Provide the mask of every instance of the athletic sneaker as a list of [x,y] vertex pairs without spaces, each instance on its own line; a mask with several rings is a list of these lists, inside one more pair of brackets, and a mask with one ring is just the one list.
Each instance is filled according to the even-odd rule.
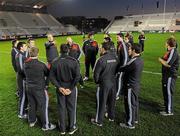
[[91,123],[100,127],[102,127],[102,124],[98,123],[98,121],[97,123],[93,117],[91,120]]
[[140,122],[136,121],[135,120],[135,124],[138,124]]
[[56,128],[56,125],[50,123],[48,127],[49,128],[42,128],[43,132],[44,131],[52,130]]
[[109,121],[112,122],[114,122],[114,119],[110,119],[109,117]]
[[84,77],[83,81],[87,81],[89,78],[88,77]]
[[71,135],[72,135],[79,129],[76,127],[72,129],[69,130],[71,131],[67,132]]
[[118,97],[117,95],[116,100],[119,100],[119,96]]
[[108,118],[108,113],[106,112],[104,116],[106,117],[104,118]]
[[30,127],[34,127],[37,121],[37,120],[36,118],[35,122],[30,123],[29,125]]
[[159,113],[163,116],[173,116],[174,115],[171,111],[171,113],[164,112],[166,111],[162,111]]
[[21,119],[27,119],[28,115],[27,117],[27,114],[23,114],[25,115],[19,115],[17,116]]
[[60,135],[65,135],[67,133],[65,132],[60,132]]
[[135,126],[131,126],[124,123],[120,123],[120,126],[124,128],[133,129],[135,129]]

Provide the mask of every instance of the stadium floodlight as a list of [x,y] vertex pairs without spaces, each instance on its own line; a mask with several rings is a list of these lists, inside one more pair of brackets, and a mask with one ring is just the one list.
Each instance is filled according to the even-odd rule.
[[3,0],[1,3],[2,6],[6,4],[5,0],[4,2]]
[[34,5],[33,8],[38,9],[42,8],[44,6],[42,5]]

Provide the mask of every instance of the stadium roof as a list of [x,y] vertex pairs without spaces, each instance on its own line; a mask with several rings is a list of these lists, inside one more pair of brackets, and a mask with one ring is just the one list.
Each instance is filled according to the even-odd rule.
[[0,0],[1,5],[5,5],[16,6],[25,6],[23,7],[27,6],[28,7],[41,8],[48,5],[52,4],[57,1],[59,0]]

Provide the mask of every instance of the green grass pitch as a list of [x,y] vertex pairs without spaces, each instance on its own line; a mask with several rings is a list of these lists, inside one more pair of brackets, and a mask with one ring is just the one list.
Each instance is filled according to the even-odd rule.
[[[75,135],[80,136],[145,136],[180,136],[180,80],[178,79],[176,83],[176,91],[174,94],[174,103],[175,115],[170,117],[163,117],[158,114],[162,107],[163,101],[161,87],[161,75],[150,74],[148,73],[143,73],[141,82],[140,101],[140,123],[137,125],[135,130],[129,130],[119,127],[120,122],[124,121],[124,106],[122,100],[117,101],[116,106],[116,117],[114,123],[108,121],[104,118],[104,124],[102,128],[96,127],[90,123],[90,118],[95,116],[96,110],[96,87],[92,79],[85,83],[85,89],[79,89],[77,111],[77,123],[79,128]],[[15,74],[12,68],[11,63],[10,54],[11,48],[11,44],[10,40],[5,42],[0,42],[0,136],[55,136],[59,135],[58,129],[51,131],[47,132],[43,132],[40,128],[39,122],[34,128],[29,128],[27,120],[20,120],[17,116],[17,99],[15,95],[16,85],[16,81]],[[144,71],[158,72],[159,74],[161,71],[161,66],[158,61],[158,57],[162,56],[166,50],[164,47],[166,39],[172,34],[159,34],[146,34],[145,51],[142,57],[144,60]],[[52,85],[49,90],[50,98],[49,113],[51,122],[57,123],[57,109],[55,89]],[[44,44],[46,40],[45,38],[35,40],[36,44],[40,50],[39,59],[46,62]],[[66,37],[56,37],[56,41],[59,49],[60,43],[64,43],[66,41]],[[82,45],[82,36],[72,36],[73,40],[81,45]],[[95,38],[100,44],[103,40],[103,36],[104,35],[100,34],[95,35]],[[84,75],[84,57],[82,54],[81,59],[81,71]],[[175,36],[180,43],[180,33],[176,33]],[[137,42],[138,33],[137,35],[135,32],[134,37],[135,41]],[[115,35],[112,35],[113,41],[116,43]]]

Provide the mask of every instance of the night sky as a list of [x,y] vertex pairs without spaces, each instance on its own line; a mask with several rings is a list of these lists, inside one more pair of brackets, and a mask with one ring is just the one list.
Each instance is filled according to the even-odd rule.
[[[79,16],[96,17],[100,16],[105,17],[109,17],[125,15],[132,14],[142,14],[146,13],[163,12],[164,2],[164,0],[60,0],[60,1],[48,7],[48,9],[49,13],[50,13],[56,17],[67,16]],[[170,12],[180,11],[180,0],[165,0],[167,1],[166,12]],[[157,8],[157,1],[159,1],[159,8]],[[176,4],[176,9],[175,7]]]

